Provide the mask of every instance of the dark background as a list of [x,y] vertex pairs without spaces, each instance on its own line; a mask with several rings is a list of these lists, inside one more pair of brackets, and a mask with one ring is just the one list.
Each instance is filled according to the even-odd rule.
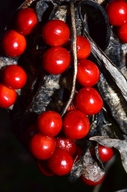
[[[106,173],[106,177],[104,182],[101,186],[99,191],[95,188],[86,186],[79,178],[75,183],[70,183],[66,177],[47,177],[42,175],[38,170],[35,162],[31,156],[16,139],[10,129],[10,120],[7,111],[0,108],[0,191],[3,192],[61,192],[114,192],[117,190],[127,187],[127,176],[121,164],[119,154],[117,153],[114,161],[112,164],[112,160],[109,164],[110,166]],[[6,24],[9,20],[9,19],[17,8],[24,0],[0,0],[0,38],[2,37]]]

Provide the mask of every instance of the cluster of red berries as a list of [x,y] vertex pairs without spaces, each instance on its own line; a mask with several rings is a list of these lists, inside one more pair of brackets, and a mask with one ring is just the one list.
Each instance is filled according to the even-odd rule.
[[[77,147],[75,142],[73,139],[58,135],[60,132],[62,128],[62,118],[57,112],[53,111],[46,111],[39,115],[38,119],[37,120],[37,125],[35,125],[31,128],[26,131],[25,136],[28,142],[28,137],[30,137],[29,143],[29,147],[30,151],[35,158],[37,159],[37,163],[43,174],[48,175],[63,175],[67,174],[71,171],[73,164],[73,157],[76,152]],[[33,133],[34,134],[30,136],[31,130],[32,129]]]
[[[70,30],[68,26],[64,21],[60,20],[51,20],[45,24],[42,29],[42,34],[43,40],[48,44],[46,45],[52,46],[46,50],[42,58],[42,65],[47,72],[51,74],[60,74],[64,72],[70,65],[71,61],[71,55],[69,51],[63,47],[66,44],[70,41]],[[91,50],[90,44],[86,38],[82,36],[77,36],[77,58],[79,59],[83,59],[87,58],[90,54]]]
[[[44,112],[38,116],[36,124],[28,128],[25,133],[25,138],[28,145],[31,153],[36,160],[38,167],[42,174],[49,176],[57,175],[62,176],[68,174],[71,170],[74,162],[75,162],[81,157],[82,151],[80,147],[76,144],[76,140],[72,137],[78,138],[80,133],[80,129],[84,127],[85,134],[87,134],[89,130],[90,126],[88,119],[82,112],[76,110],[72,110],[72,111],[67,112],[63,118],[56,112],[54,111],[48,111]],[[99,156],[102,162],[106,162],[111,159],[114,153],[112,148],[108,148],[100,145],[99,144],[98,149]],[[85,183],[92,186],[97,185],[103,181],[104,177],[104,176],[97,182],[92,181],[87,179],[82,175],[81,178]],[[93,147],[92,149],[90,149],[92,157],[93,156],[95,156],[95,152]],[[64,131],[68,125],[69,129],[70,136],[68,136],[68,133]],[[68,115],[72,114],[72,119],[70,119]],[[76,126],[80,128],[75,130]],[[79,114],[82,115],[82,119],[79,115],[78,117]],[[74,124],[72,123],[74,120]],[[75,126],[73,125],[76,124]]]
[[[69,109],[65,115],[61,118],[60,114],[54,111],[46,111],[39,115],[36,125],[34,125],[26,130],[25,135],[31,153],[37,161],[38,167],[42,173],[48,176],[57,175],[67,175],[71,170],[74,162],[80,157],[82,152],[80,148],[77,146],[76,141],[85,137],[89,133],[90,127],[89,116],[97,113],[103,108],[103,101],[100,95],[93,86],[98,82],[100,73],[98,68],[95,63],[87,59],[91,52],[91,47],[89,42],[84,36],[77,36],[77,51],[78,65],[77,82],[84,86],[76,94],[73,102],[73,106],[71,110]],[[60,20],[51,20],[42,27],[42,38],[48,46],[48,48],[42,56],[42,65],[46,72],[57,75],[63,73],[71,64],[71,53],[65,48],[67,43],[71,41],[69,28],[66,23]],[[9,30],[3,35],[2,43],[3,51],[7,56],[14,57],[20,56],[25,50],[27,45],[25,36],[31,34],[36,27],[38,22],[37,16],[33,9],[29,8],[18,10],[16,21],[16,30]],[[6,108],[12,105],[15,101],[17,95],[15,89],[20,89],[25,85],[27,78],[25,71],[18,65],[11,64],[2,69],[1,75],[3,84],[0,84],[0,106]],[[112,149],[106,148],[102,146],[98,146],[100,157],[103,162],[108,160],[112,157],[113,153]],[[9,99],[7,95],[8,93],[7,89],[11,90],[9,95],[13,95],[11,103],[7,102]],[[100,184],[90,181],[85,181],[85,178],[81,177],[85,183],[92,185]],[[64,136],[60,136],[62,131]],[[107,151],[105,154],[104,149]],[[6,92],[4,90],[6,86]]]
[[23,8],[25,9],[20,9],[17,14],[16,17],[15,29],[11,29],[6,31],[3,37],[2,42],[2,47],[5,54],[11,57],[17,57],[21,55],[25,51],[27,44],[25,36],[26,36],[32,33],[35,29],[37,25],[38,21],[37,15],[36,14],[34,10],[30,8]]
[[[91,47],[89,41],[85,37],[81,36],[77,36],[77,49],[78,67],[77,80],[84,88],[80,89],[76,95],[73,102],[73,106],[69,108],[67,112],[63,118],[55,111],[47,111],[40,114],[37,120],[37,125],[35,125],[31,128],[27,130],[27,136],[29,133],[29,131],[34,129],[34,133],[30,137],[29,148],[31,153],[37,160],[38,167],[42,173],[48,176],[57,175],[64,175],[68,174],[71,170],[74,162],[78,159],[81,154],[81,149],[77,146],[76,141],[85,137],[89,132],[90,128],[90,124],[89,120],[88,115],[92,115],[97,113],[101,110],[103,105],[103,101],[96,89],[92,87],[98,82],[100,75],[99,70],[95,63],[87,59],[91,52]],[[71,61],[71,55],[69,51],[63,46],[70,41],[70,31],[66,23],[60,20],[51,20],[45,24],[42,29],[42,34],[43,40],[51,47],[47,49],[42,57],[42,66],[48,73],[57,75],[62,73],[67,70],[70,65]],[[107,154],[101,151],[101,145],[99,148],[100,158],[103,153],[102,162],[106,156],[108,161],[113,155],[112,150],[104,147]],[[103,179],[97,183],[90,181],[89,185],[96,185],[100,183]],[[87,185],[89,181],[86,182],[83,176],[81,178]],[[63,137],[59,136],[62,131]]]
[[[18,11],[16,18],[16,29],[11,29],[6,31],[2,39],[2,45],[3,51],[7,56],[12,57],[17,57],[21,55],[25,50],[27,45],[25,36],[30,34],[35,28],[38,22],[37,16],[34,10],[30,8],[25,8],[27,9],[22,9]],[[9,65],[1,69],[1,79],[2,83],[0,85],[0,107],[4,108],[8,108],[14,104],[16,100],[17,96],[16,88],[17,89],[21,89],[26,83],[27,79],[27,75],[25,71],[21,66],[10,63]]]
[[34,10],[30,8],[23,8],[25,9],[21,9],[17,12],[16,19],[15,29],[11,29],[6,31],[3,37],[2,42],[2,46],[4,53],[8,56],[13,57],[17,57],[21,55],[25,51],[27,44],[25,36],[26,36],[32,33],[35,29],[38,23],[38,19],[36,14]]
[[[78,67],[77,80],[81,85],[86,87],[79,90],[75,97],[74,103],[75,107],[87,115],[90,115],[98,113],[102,108],[103,104],[103,101],[100,95],[95,88],[91,87],[93,86],[98,82],[100,75],[100,73],[98,67],[92,61],[88,60],[87,59],[91,52],[91,46],[89,42],[85,37],[81,36],[77,36],[76,43],[77,41],[77,51]],[[44,40],[47,44],[51,46],[44,54],[42,58],[42,65],[47,72],[53,74],[59,74],[63,72],[69,67],[71,60],[71,55],[69,51],[62,47],[61,46],[68,42],[70,36],[70,32],[69,28],[65,22],[60,20],[51,20],[45,24],[42,29],[42,36]]]
[[9,64],[11,65],[5,66],[5,67],[1,69],[1,75],[0,92],[0,107],[4,108],[8,108],[14,104],[17,98],[17,94],[16,90],[19,89],[21,89],[26,83],[27,79],[27,75],[23,68],[19,66],[14,64]]
[[[68,119],[68,114],[70,114],[70,112],[68,113],[62,118],[57,112],[53,111],[48,111],[44,112],[38,116],[37,122],[34,126],[29,127],[25,133],[25,138],[28,145],[31,153],[36,160],[39,169],[44,175],[49,176],[58,175],[60,176],[68,174],[71,170],[74,162],[78,160],[81,156],[82,152],[81,148],[76,144],[76,139],[73,139],[74,135],[73,131],[74,133],[75,131],[75,137],[78,138],[80,131],[78,129],[76,133],[75,128],[76,126],[83,127],[84,125],[85,133],[86,134],[87,134],[89,130],[90,126],[88,119],[89,118],[85,119],[87,117],[82,113],[81,112],[82,118],[78,115],[79,111],[75,110],[71,110],[71,115],[73,116],[73,120],[69,118]],[[114,153],[112,148],[109,148],[99,145],[98,148],[99,155],[102,162],[105,162],[112,158],[112,157]],[[103,177],[100,181],[96,182],[95,182],[88,180],[82,176],[81,177],[81,178],[86,184],[91,185],[96,185],[100,183],[103,179]],[[68,134],[66,135],[65,129],[68,125],[70,129],[70,137],[68,137]],[[92,156],[96,155],[94,151],[91,152]],[[74,126],[73,123],[70,122],[75,121],[74,123],[78,123]],[[75,119],[75,118],[77,118],[76,122]],[[61,133],[62,130],[62,135]]]
[[127,43],[127,2],[124,0],[113,0],[109,2],[106,8],[106,9],[109,19],[110,24],[116,27],[116,32],[118,37],[123,43]]
[[69,40],[70,35],[70,31],[66,23],[60,20],[51,20],[45,24],[42,29],[42,35],[43,39],[47,44],[47,45],[51,46],[51,47],[47,49],[43,55],[42,60],[42,65],[43,67],[48,73],[57,75],[62,73],[69,67],[71,60],[71,54],[68,52],[69,51],[62,46]]

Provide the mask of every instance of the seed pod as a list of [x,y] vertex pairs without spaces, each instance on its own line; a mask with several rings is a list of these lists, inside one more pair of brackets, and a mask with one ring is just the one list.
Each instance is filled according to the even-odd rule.
[[94,136],[96,137],[91,137],[90,139],[91,141],[95,141],[104,146],[112,148],[111,147],[117,148],[116,149],[120,152],[121,160],[122,164],[126,172],[127,172],[127,141],[125,140],[116,139],[112,139],[101,136]]
[[92,157],[89,149],[87,149],[87,150],[81,159],[74,164],[70,173],[70,175],[69,179],[72,183],[74,181],[82,175],[89,180],[91,180],[95,182],[99,181],[105,173],[104,169],[102,168],[101,167],[99,163]]

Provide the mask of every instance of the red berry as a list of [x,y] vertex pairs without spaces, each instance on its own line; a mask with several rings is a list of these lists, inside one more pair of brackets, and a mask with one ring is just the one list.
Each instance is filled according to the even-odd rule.
[[57,148],[56,149],[54,153],[47,161],[48,161],[48,165],[52,172],[55,174],[60,176],[68,174],[71,170],[72,169],[73,161],[73,160],[70,154],[64,150]]
[[52,173],[47,164],[47,160],[38,160],[37,163],[38,168],[42,174],[46,175],[47,176],[52,176],[55,174],[53,173]]
[[100,72],[97,66],[92,61],[84,59],[80,60],[79,59],[78,65],[77,80],[81,85],[86,86],[91,86],[95,85],[98,81],[100,76]]
[[26,47],[26,41],[25,37],[14,30],[8,30],[4,35],[2,41],[2,47],[5,54],[11,57],[15,57],[19,56],[25,51]]
[[0,84],[0,107],[5,108],[7,108],[14,104],[16,100],[17,96],[17,94],[15,90],[7,87],[5,86],[6,85]]
[[19,10],[17,14],[16,23],[16,29],[20,34],[25,35],[29,35],[35,28],[38,22],[38,20],[37,16],[35,12],[32,8],[24,8],[20,10]]
[[106,8],[106,9],[109,19],[110,24],[115,26],[119,26],[124,24],[127,20],[127,6],[126,2],[122,1],[112,1],[110,2],[109,2]]
[[90,129],[90,123],[88,118],[85,114],[80,111],[76,110],[75,110],[68,112],[65,116],[63,120],[63,130],[66,136],[72,139],[80,139],[86,136],[88,133]]
[[31,139],[29,147],[30,151],[34,157],[38,159],[43,160],[47,159],[51,157],[55,150],[56,144],[55,139],[52,137],[45,136],[40,133],[36,133]]
[[118,37],[123,43],[127,43],[127,23],[126,23],[122,25],[117,28],[117,33]]
[[100,95],[97,90],[91,87],[87,87],[80,89],[78,93],[76,94],[74,103],[76,108],[84,113],[88,115],[92,115],[97,113],[102,109],[103,105],[103,101]]
[[53,111],[46,111],[39,115],[37,122],[38,123],[38,127],[42,134],[45,135],[54,137],[55,136],[59,133],[62,127],[62,119],[61,117],[57,112]]
[[82,175],[81,176],[81,180],[86,184],[90,186],[95,186],[103,182],[104,178],[104,176],[102,176],[102,177],[99,181],[95,182],[96,181],[89,180]]
[[44,54],[42,58],[42,65],[45,70],[49,73],[52,74],[60,74],[66,70],[69,66],[71,61],[71,56],[70,54],[65,48],[61,47],[51,47],[53,48],[49,48]]
[[100,145],[99,144],[98,149],[99,155],[102,162],[105,162],[109,160],[113,157],[114,153],[114,152],[113,148],[110,148]]
[[7,66],[3,69],[2,74],[2,80],[5,85],[11,88],[15,89],[19,89],[23,87],[26,83],[27,79],[27,75],[23,68],[19,66],[15,65],[12,64],[12,65]]
[[77,58],[80,59],[85,59],[90,55],[91,51],[91,46],[89,42],[85,37],[81,36],[77,36]]
[[69,138],[63,137],[57,137],[56,140],[56,147],[60,148],[66,151],[71,155],[74,155],[76,152],[77,147],[75,141]]
[[70,36],[70,32],[69,28],[65,22],[61,20],[51,20],[45,24],[42,29],[42,36],[44,40],[48,45],[53,46],[60,46],[64,44],[68,41]]

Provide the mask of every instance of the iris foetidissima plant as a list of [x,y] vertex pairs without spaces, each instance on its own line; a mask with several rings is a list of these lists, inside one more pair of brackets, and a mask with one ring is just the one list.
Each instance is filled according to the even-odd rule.
[[[76,88],[77,61],[76,38],[77,35],[83,35],[89,40],[92,49],[90,59],[96,62],[100,70],[100,79],[96,87],[102,96],[104,103],[103,109],[97,114],[90,117],[91,127],[89,134],[85,138],[77,142],[83,150],[83,156],[74,164],[71,172],[69,178],[71,181],[75,180],[83,174],[90,178],[93,177],[92,172],[94,168],[98,175],[103,175],[105,172],[104,166],[98,155],[98,143],[108,147],[113,147],[120,152],[122,165],[127,173],[127,170],[127,124],[127,111],[126,107],[127,99],[127,81],[126,58],[127,47],[126,44],[122,44],[115,35],[114,32],[108,22],[108,17],[103,6],[98,2],[87,0],[83,1],[59,0],[36,0],[30,1],[26,0],[20,7],[34,7],[38,17],[39,24],[35,32],[27,38],[27,49],[22,56],[15,58],[11,58],[1,55],[0,60],[0,68],[1,68],[12,63],[21,63],[27,72],[29,81],[23,89],[17,91],[19,96],[15,104],[8,109],[7,108],[12,124],[12,131],[25,147],[23,135],[28,126],[35,123],[37,116],[42,112],[48,110],[55,110],[63,116],[66,112],[74,97]],[[71,31],[71,47],[72,65],[65,73],[58,75],[44,74],[40,67],[40,60],[41,54],[45,51],[46,46],[40,38],[40,29],[47,21],[52,19],[57,19],[65,21],[68,25]],[[94,143],[96,150],[96,160],[92,158],[89,149]],[[120,130],[119,135],[117,134],[116,129]],[[6,26],[9,28],[10,24]],[[113,119],[113,126],[111,120]]]

